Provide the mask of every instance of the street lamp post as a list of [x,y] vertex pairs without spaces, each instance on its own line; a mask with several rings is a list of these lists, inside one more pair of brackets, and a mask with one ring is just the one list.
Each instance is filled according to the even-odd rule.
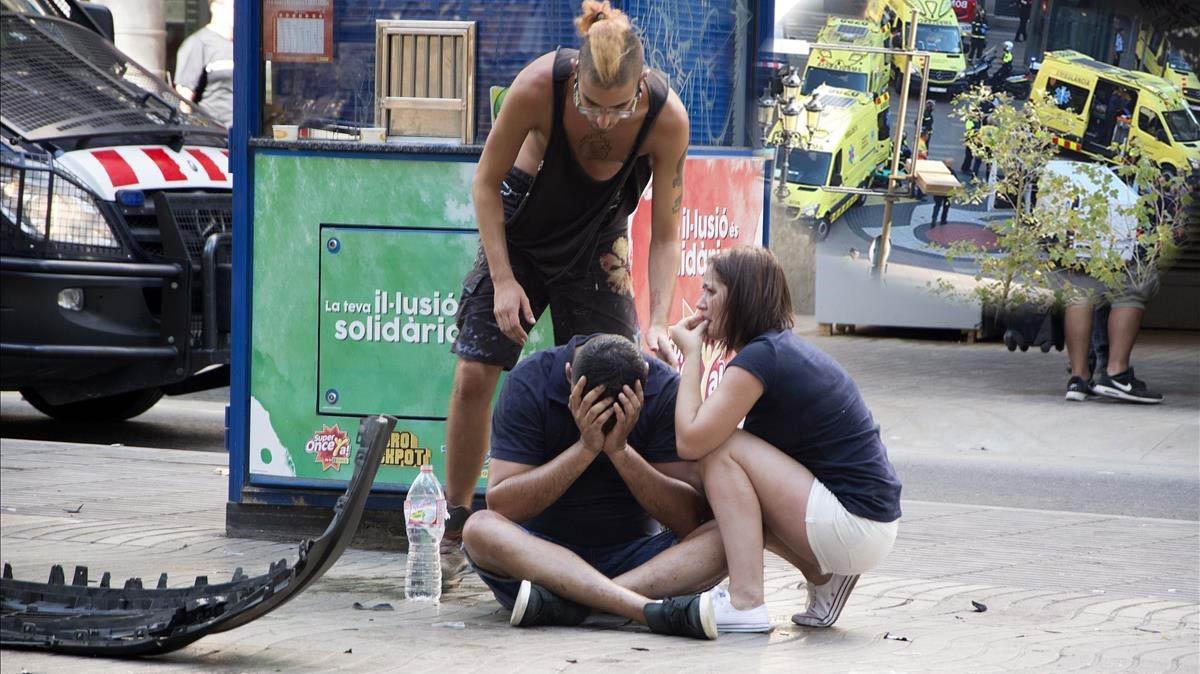
[[[832,192],[849,194],[883,196],[884,212],[881,234],[871,243],[872,276],[879,276],[886,266],[894,205],[899,194],[898,183],[912,181],[912,171],[900,172],[900,154],[911,86],[911,75],[915,65],[912,59],[921,59],[921,103],[926,99],[931,54],[916,49],[918,14],[914,9],[908,23],[908,32],[901,48],[862,47],[830,44],[811,44],[800,40],[798,54],[807,55],[814,49],[843,51],[862,54],[879,53],[904,59],[902,90],[898,123],[894,125],[892,155],[889,162],[887,190],[855,187],[826,186],[821,189]],[[813,131],[818,128],[821,105],[815,94],[802,106],[797,100],[802,81],[799,73],[793,66],[779,82],[783,89],[783,97],[765,96],[759,100],[759,121],[763,128],[764,146],[775,145],[780,171],[780,184],[773,192],[781,201],[790,193],[786,183],[789,150],[811,143]],[[803,140],[795,127],[802,109],[805,115],[807,139]],[[915,130],[919,141],[922,110],[918,112]],[[782,74],[782,66],[775,77]],[[778,127],[782,127],[778,133],[773,132]]]
[[[911,15],[909,33],[905,38],[905,52],[910,56],[905,60],[899,114],[899,138],[894,142],[886,192],[881,233],[870,245],[871,276],[880,277],[885,269],[890,247],[890,239],[899,169],[901,145],[903,140],[903,128],[906,118],[916,40],[918,12],[914,9]],[[929,59],[927,55],[925,62],[926,73],[922,80],[922,99],[924,99],[928,80],[928,70]],[[916,156],[915,150],[920,138],[914,138],[912,164],[915,168]],[[918,110],[916,124],[919,131],[923,110]]]
[[[780,98],[765,95],[759,101],[759,121],[763,126],[763,144],[773,144],[777,149],[777,158],[780,176],[779,183],[774,192],[776,197],[781,200],[786,198],[790,191],[787,185],[787,166],[792,148],[809,146],[819,123],[822,106],[816,99],[815,93],[802,105],[799,100],[802,81],[799,72],[794,69],[781,81],[784,96]],[[806,133],[802,135],[797,128],[802,111],[805,115]],[[771,135],[777,124],[779,131]]]

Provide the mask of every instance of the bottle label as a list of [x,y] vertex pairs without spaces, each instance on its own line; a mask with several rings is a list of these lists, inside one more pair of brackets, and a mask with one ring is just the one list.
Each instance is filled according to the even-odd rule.
[[442,523],[446,508],[444,498],[435,500],[423,500],[412,504],[407,510],[407,523],[409,527],[435,527]]

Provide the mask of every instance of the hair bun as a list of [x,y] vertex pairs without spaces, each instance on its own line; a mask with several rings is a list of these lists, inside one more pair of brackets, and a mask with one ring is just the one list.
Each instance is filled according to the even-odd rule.
[[592,26],[602,21],[611,20],[618,20],[623,17],[623,13],[613,8],[608,0],[583,0],[582,5],[582,15],[575,20],[576,26],[581,36],[587,36]]

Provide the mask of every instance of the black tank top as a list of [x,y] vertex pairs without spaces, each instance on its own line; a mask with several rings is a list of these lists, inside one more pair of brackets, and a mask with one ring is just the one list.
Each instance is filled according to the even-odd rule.
[[539,170],[521,205],[506,224],[506,236],[510,248],[527,256],[550,280],[585,272],[587,263],[600,243],[606,243],[626,234],[627,218],[636,208],[641,194],[648,183],[652,172],[649,157],[639,157],[638,153],[669,93],[666,75],[651,69],[646,79],[649,92],[648,110],[634,143],[620,170],[609,180],[599,181],[593,178],[578,164],[568,141],[563,121],[567,83],[572,73],[571,59],[576,56],[577,50],[560,48],[556,53],[553,71],[554,109],[551,135]]

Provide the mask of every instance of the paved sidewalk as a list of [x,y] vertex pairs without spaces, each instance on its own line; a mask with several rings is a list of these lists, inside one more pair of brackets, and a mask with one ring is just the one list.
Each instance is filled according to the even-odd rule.
[[[206,638],[176,654],[148,661],[104,661],[5,650],[0,672],[164,672],[501,671],[733,671],[810,669],[817,671],[1036,671],[1087,668],[1099,671],[1196,671],[1200,664],[1200,533],[1197,522],[908,501],[895,552],[878,571],[863,577],[836,628],[812,631],[791,625],[789,615],[804,604],[799,574],[774,557],[767,562],[768,603],[776,628],[771,635],[727,635],[712,643],[655,636],[638,627],[607,619],[583,628],[545,628],[516,631],[474,577],[447,594],[439,607],[407,605],[403,599],[403,554],[352,550],[314,587],[280,610],[243,628]],[[164,450],[4,440],[0,450],[0,548],[20,579],[44,578],[53,563],[89,565],[93,579],[109,569],[116,583],[129,576],[152,578],[167,570],[172,587],[204,574],[215,580],[242,566],[248,574],[261,574],[272,559],[294,558],[295,545],[224,537],[224,458],[218,455]],[[354,603],[389,602],[395,611],[354,611]],[[972,600],[987,605],[986,613],[974,612]]]

